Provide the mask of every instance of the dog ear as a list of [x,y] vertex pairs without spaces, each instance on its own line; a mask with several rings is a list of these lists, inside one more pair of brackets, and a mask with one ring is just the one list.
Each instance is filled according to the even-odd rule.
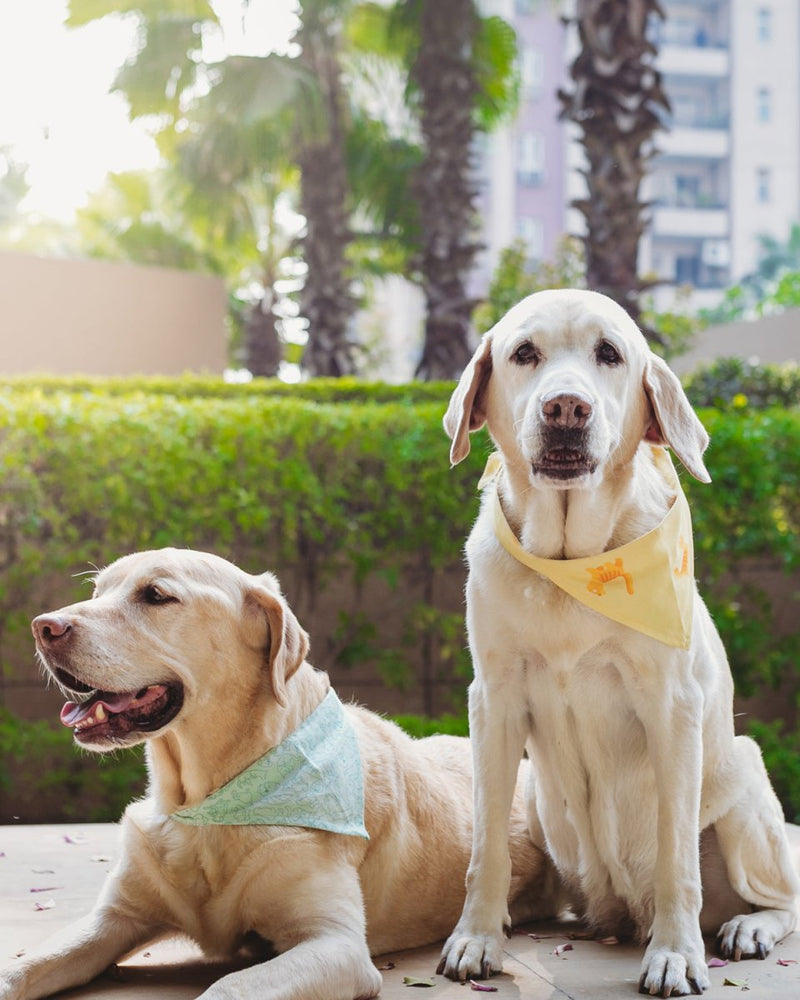
[[452,442],[450,453],[451,464],[456,465],[468,455],[470,450],[469,434],[481,428],[486,421],[485,402],[485,391],[492,371],[491,350],[491,330],[483,338],[464,371],[451,397],[443,422],[445,430]]
[[655,354],[651,354],[645,369],[643,379],[644,388],[652,409],[652,416],[644,439],[655,444],[669,445],[691,475],[701,482],[710,483],[711,478],[702,460],[702,455],[709,442],[709,436],[692,408],[679,380],[666,363]]
[[[269,628],[268,670],[275,699],[283,708],[287,705],[286,682],[304,661],[309,649],[309,637],[282,596],[266,586],[258,585],[251,590],[251,596],[265,613]],[[270,573],[270,582],[275,581]]]

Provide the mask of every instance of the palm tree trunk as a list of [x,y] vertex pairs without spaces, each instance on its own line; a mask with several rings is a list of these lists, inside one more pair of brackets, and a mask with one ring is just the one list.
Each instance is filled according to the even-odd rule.
[[637,262],[640,238],[647,224],[646,205],[640,199],[640,187],[654,152],[652,136],[662,125],[658,109],[670,110],[658,71],[654,68],[655,48],[646,36],[650,16],[664,17],[657,0],[577,0],[575,21],[580,36],[580,51],[570,70],[575,87],[571,94],[561,90],[562,116],[575,122],[581,131],[587,165],[583,171],[588,187],[587,197],[572,203],[586,218],[586,277],[588,287],[603,292],[621,304],[636,322],[640,322],[639,294],[647,285],[638,278]]
[[302,136],[298,161],[301,173],[300,210],[306,220],[303,255],[308,268],[306,280],[301,296],[301,313],[308,321],[309,340],[303,355],[303,367],[312,376],[340,376],[356,373],[356,346],[349,329],[356,305],[347,273],[346,249],[350,240],[349,217],[349,189],[345,161],[343,120],[345,103],[338,61],[341,23],[335,4],[315,0],[304,5],[302,27],[295,38],[302,48],[300,60],[313,76],[319,89],[326,125],[318,134]]
[[456,379],[470,358],[470,318],[474,302],[467,293],[466,282],[480,244],[476,240],[475,186],[472,145],[474,133],[472,114],[476,83],[472,60],[477,18],[473,0],[421,0],[420,48],[411,76],[420,93],[421,107],[420,119],[426,154],[415,176],[414,187],[419,206],[422,237],[420,266],[426,302],[425,338],[416,375],[423,379]]
[[276,318],[272,310],[272,291],[267,287],[264,297],[250,307],[246,316],[243,334],[245,365],[253,376],[272,377],[277,376],[282,354],[281,343],[276,324]]

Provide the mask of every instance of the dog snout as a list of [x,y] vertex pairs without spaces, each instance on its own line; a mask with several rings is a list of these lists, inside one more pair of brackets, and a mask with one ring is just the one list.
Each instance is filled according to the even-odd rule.
[[583,429],[589,421],[593,411],[592,400],[576,392],[571,393],[559,393],[546,397],[542,402],[542,415],[546,424],[550,427],[566,429]]
[[45,614],[35,618],[32,623],[32,630],[35,638],[40,645],[46,648],[65,643],[72,631],[72,624],[68,619],[62,616],[50,614]]

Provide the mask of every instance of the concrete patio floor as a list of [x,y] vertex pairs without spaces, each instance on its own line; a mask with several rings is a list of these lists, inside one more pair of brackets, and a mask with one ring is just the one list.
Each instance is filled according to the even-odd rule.
[[[10,961],[15,954],[85,913],[91,906],[117,850],[117,827],[105,824],[0,827],[0,965]],[[615,1000],[636,996],[641,948],[569,937],[577,929],[567,924],[536,924],[515,933],[507,942],[505,972],[484,984],[497,988],[490,994],[500,1000],[569,1000]],[[193,946],[178,941],[161,943],[138,953],[84,988],[64,992],[61,997],[101,1000],[186,1000],[196,997],[229,968],[204,963]],[[778,946],[765,961],[749,961],[710,968],[711,988],[703,995],[710,1000],[729,1000],[745,990],[755,1000],[796,1000],[800,997],[800,933],[795,933]],[[411,1000],[419,996],[433,1000],[463,1000],[473,993],[469,984],[460,985],[435,974],[439,945],[375,959],[384,979],[383,1000]],[[431,980],[434,986],[416,988],[404,983],[404,977]],[[800,829],[792,828],[793,841],[800,850]],[[555,950],[568,943],[572,950]]]

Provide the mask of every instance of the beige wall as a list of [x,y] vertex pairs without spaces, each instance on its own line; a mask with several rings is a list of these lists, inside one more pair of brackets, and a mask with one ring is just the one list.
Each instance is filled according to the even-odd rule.
[[91,374],[95,375],[178,374],[189,371],[221,374],[226,364],[225,291],[221,278],[167,269],[101,261],[46,258],[0,251],[0,374]]
[[735,356],[747,359],[755,358],[761,364],[800,362],[800,309],[791,309],[780,314],[749,321],[742,321],[713,326],[699,333],[691,350],[685,354],[671,360],[670,364],[678,374],[691,373],[699,364],[710,362],[718,358]]

